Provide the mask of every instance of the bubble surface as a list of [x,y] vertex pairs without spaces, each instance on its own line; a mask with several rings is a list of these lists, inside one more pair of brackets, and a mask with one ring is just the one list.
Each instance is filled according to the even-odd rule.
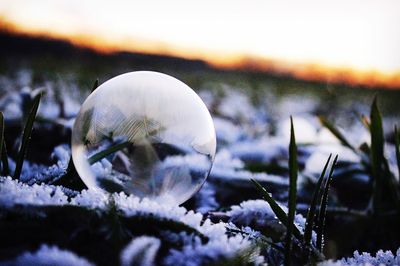
[[142,198],[146,197],[164,203],[180,204],[186,201],[201,188],[211,169],[216,149],[215,129],[209,112],[203,102],[194,91],[181,81],[162,73],[146,71],[138,71],[120,75],[107,81],[98,87],[84,102],[77,116],[72,132],[72,155],[74,164],[82,180],[89,188],[100,189],[110,192],[125,192]]

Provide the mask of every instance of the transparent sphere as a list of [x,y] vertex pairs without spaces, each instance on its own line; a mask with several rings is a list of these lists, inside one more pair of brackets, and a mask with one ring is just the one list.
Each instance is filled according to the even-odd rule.
[[146,71],[139,71],[123,74],[111,79],[99,86],[84,102],[77,116],[72,132],[72,155],[74,164],[82,180],[89,188],[100,189],[110,192],[123,192],[141,197],[147,197],[163,203],[182,204],[201,188],[211,169],[215,154],[216,146],[215,129],[209,112],[203,102],[194,91],[181,81],[162,73]]

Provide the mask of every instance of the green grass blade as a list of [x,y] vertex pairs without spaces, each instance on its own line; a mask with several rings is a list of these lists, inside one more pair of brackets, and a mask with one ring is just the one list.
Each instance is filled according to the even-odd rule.
[[332,179],[333,172],[336,164],[337,163],[338,155],[336,155],[334,159],[327,179],[326,180],[324,188],[323,195],[321,200],[319,212],[318,217],[317,236],[317,240],[316,244],[317,248],[321,253],[323,248],[322,246],[323,242],[323,241],[325,222],[327,205],[328,201],[328,194],[330,186]]
[[319,119],[322,125],[328,129],[341,143],[343,145],[349,148],[355,152],[357,153],[358,152],[356,148],[352,145],[350,143],[338,129],[324,117],[323,116],[319,116]]
[[[270,206],[272,210],[281,223],[287,226],[288,218],[287,214],[286,213],[277,203],[266,190],[260,183],[253,179],[250,179],[260,193]],[[296,238],[301,241],[303,240],[303,236],[296,226],[294,226],[294,231],[293,233]]]
[[61,186],[69,188],[75,190],[79,191],[87,188],[86,186],[81,179],[80,179],[78,174],[73,163],[72,157],[71,155],[65,174],[54,182],[51,184],[54,185]]
[[395,126],[394,139],[395,137],[395,144],[396,156],[398,169],[399,179],[400,177],[400,133],[397,128],[397,126]]
[[319,197],[322,196],[321,189],[322,191],[322,182],[324,179],[325,174],[330,161],[332,156],[332,154],[330,154],[324,167],[319,178],[313,193],[313,197],[307,214],[305,229],[304,238],[304,242],[307,247],[311,244],[312,231],[314,224],[314,220],[316,212],[317,203],[321,200]]
[[8,161],[8,157],[6,145],[6,143],[3,139],[3,145],[1,153],[2,169],[2,176],[8,176],[10,175],[10,171]]
[[[0,153],[2,160],[2,170],[1,174],[5,176],[9,174],[8,167],[8,159],[5,145],[4,134],[5,125],[4,124],[4,117],[3,112],[0,112]],[[4,153],[4,157],[3,155]]]
[[377,97],[375,97],[371,107],[370,119],[371,127],[371,155],[370,153],[372,177],[374,181],[373,198],[373,207],[374,211],[378,212],[381,207],[383,182],[383,176],[384,150],[384,136],[382,122],[382,117],[377,104]]
[[91,156],[88,160],[89,164],[91,164],[91,165],[100,160],[111,154],[116,152],[128,146],[130,143],[131,142],[127,141],[112,146]]
[[[395,178],[394,175],[390,175],[390,184],[389,184],[396,202],[397,207],[399,210],[400,212],[400,195],[399,188],[400,190],[399,183]],[[398,170],[399,177],[400,179],[400,134],[397,129],[397,126],[395,126],[394,139],[395,137],[395,148],[396,158]],[[387,166],[388,171],[389,169],[388,162],[386,160]]]
[[399,184],[390,169],[388,160],[384,157],[383,164],[384,172],[383,174],[385,178],[384,181],[383,179],[384,183],[383,190],[385,194],[387,190],[390,194],[391,198],[390,202],[393,202],[399,211],[400,211],[400,201]]
[[76,171],[75,167],[73,163],[72,154],[71,154],[68,164],[66,171],[66,175],[70,175],[75,171]]
[[0,153],[2,150],[4,139],[4,117],[3,112],[0,111]]
[[253,179],[250,179],[251,181],[259,191],[262,195],[265,200],[267,201],[274,213],[281,222],[282,222],[286,227],[288,218],[286,213],[276,202],[261,184],[257,181]]
[[30,139],[33,127],[33,126],[36,116],[40,102],[41,96],[41,94],[38,94],[33,100],[31,110],[27,118],[23,132],[22,139],[17,159],[16,160],[16,165],[13,177],[15,179],[19,179],[21,173],[24,160],[26,154]]
[[[87,187],[86,186],[79,177],[77,172],[73,163],[72,157],[71,155],[65,174],[53,183],[53,185],[59,185],[73,189],[77,190],[81,190]],[[127,141],[112,146],[89,157],[88,161],[90,165],[91,165],[113,153],[114,153],[128,146],[131,143]]]
[[96,79],[92,87],[91,92],[95,91],[99,85],[99,81],[100,80]]
[[298,173],[297,150],[292,116],[290,119],[291,123],[291,134],[289,148],[289,188],[288,211],[288,218],[286,238],[285,251],[285,265],[291,266],[292,241],[292,233],[294,226],[294,220],[296,208],[297,181]]

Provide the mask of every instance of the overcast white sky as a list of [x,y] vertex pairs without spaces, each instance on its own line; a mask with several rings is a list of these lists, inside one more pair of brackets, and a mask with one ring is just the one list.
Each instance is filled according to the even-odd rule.
[[367,0],[301,1],[233,0],[204,0],[200,1],[178,0],[158,1],[154,0],[140,1],[116,0],[112,1],[90,0],[1,0],[0,4],[0,16],[21,26],[46,32],[68,35],[78,35],[93,34],[111,43],[119,44],[129,40],[139,40],[153,43],[157,49],[168,51],[183,50],[195,57],[200,57],[209,52],[220,56],[237,55],[256,56],[275,59],[281,59],[303,63],[315,63],[340,67],[351,67],[363,70],[376,69],[385,72],[400,71],[400,1],[390,0],[373,1]]

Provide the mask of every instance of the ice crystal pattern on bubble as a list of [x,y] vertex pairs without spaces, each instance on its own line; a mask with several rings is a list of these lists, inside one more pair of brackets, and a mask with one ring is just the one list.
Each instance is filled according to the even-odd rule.
[[[106,82],[97,88],[84,102],[74,124],[72,138],[72,148],[73,160],[80,177],[89,188],[100,188],[109,192],[123,192],[137,196],[141,198],[147,197],[161,202],[169,202],[175,204],[183,203],[199,190],[209,173],[215,155],[216,145],[215,131],[211,117],[205,105],[195,92],[182,82],[170,76],[156,72],[140,71],[120,75]],[[195,169],[184,163],[173,163],[185,161],[178,158],[196,157],[203,167]]]

